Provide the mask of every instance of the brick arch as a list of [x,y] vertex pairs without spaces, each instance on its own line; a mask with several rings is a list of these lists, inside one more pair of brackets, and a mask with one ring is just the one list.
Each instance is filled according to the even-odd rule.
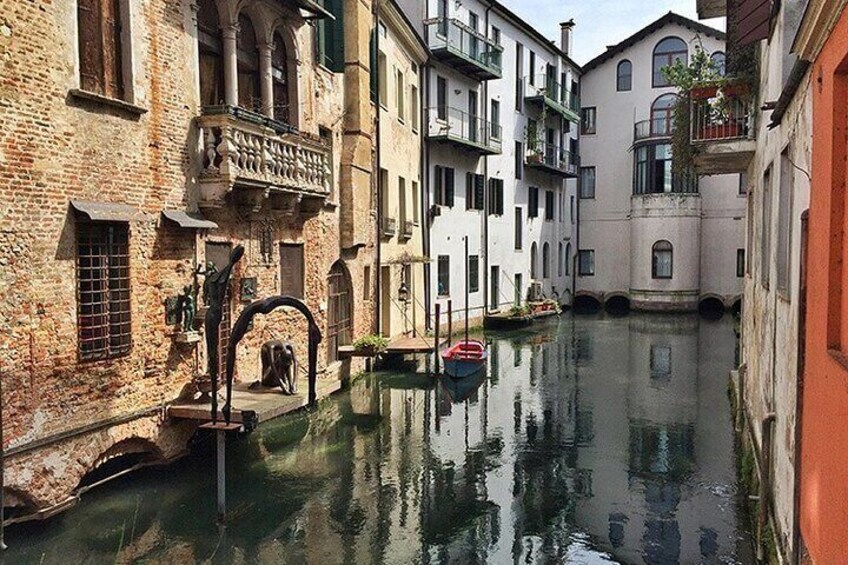
[[146,438],[135,436],[118,441],[101,453],[101,454],[93,463],[91,467],[92,469],[96,468],[109,460],[122,455],[146,453],[153,455],[153,459],[158,460],[163,460],[163,455],[161,449],[152,441]]

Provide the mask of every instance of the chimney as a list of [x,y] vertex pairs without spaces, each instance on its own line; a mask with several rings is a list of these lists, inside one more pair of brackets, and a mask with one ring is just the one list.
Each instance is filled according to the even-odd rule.
[[573,18],[565,22],[561,23],[561,50],[567,55],[571,56],[572,44],[572,31],[575,25]]

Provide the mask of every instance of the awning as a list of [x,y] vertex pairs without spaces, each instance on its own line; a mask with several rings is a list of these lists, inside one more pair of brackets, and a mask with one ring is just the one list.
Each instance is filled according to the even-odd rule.
[[298,5],[300,8],[310,12],[317,18],[328,18],[335,21],[335,16],[319,4],[313,0],[294,0],[294,3]]
[[77,200],[71,200],[70,204],[77,212],[85,216],[91,221],[114,222],[131,222],[139,216],[139,209],[125,204],[83,201]]
[[216,229],[219,227],[216,223],[206,219],[199,213],[193,213],[177,210],[163,210],[162,215],[167,219],[183,228],[190,229]]

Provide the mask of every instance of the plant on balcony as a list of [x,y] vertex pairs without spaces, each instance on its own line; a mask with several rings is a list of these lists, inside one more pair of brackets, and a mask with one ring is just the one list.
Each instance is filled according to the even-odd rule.
[[[529,164],[540,164],[544,162],[545,150],[544,126],[547,118],[547,107],[542,105],[541,115],[538,122],[530,122],[525,129],[525,140],[527,151],[526,159]],[[538,126],[542,123],[542,127]]]

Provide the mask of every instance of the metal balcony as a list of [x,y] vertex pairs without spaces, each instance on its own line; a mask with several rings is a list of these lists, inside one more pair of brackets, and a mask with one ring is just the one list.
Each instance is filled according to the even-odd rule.
[[442,18],[435,18],[424,21],[428,46],[434,58],[456,69],[466,75],[478,81],[484,81],[502,78],[502,59],[503,47],[490,40],[483,34],[456,19]]
[[542,104],[570,121],[580,123],[580,103],[578,95],[544,74],[525,77],[523,86],[525,102],[529,103]]
[[725,84],[701,85],[690,90],[691,106],[691,142],[699,148],[694,159],[698,174],[723,174],[745,172],[754,155],[756,148],[754,121],[754,103],[747,84],[740,82],[730,82]]
[[332,179],[330,149],[321,142],[301,134],[291,127],[246,110],[227,106],[206,107],[196,121],[203,141],[202,166],[199,178],[200,206],[219,207],[231,200],[247,200],[255,206],[261,206],[264,199],[273,199],[275,205],[281,203],[286,207],[298,206],[302,211],[313,212],[325,204],[331,193]]
[[674,130],[672,118],[661,117],[637,122],[634,126],[634,143],[650,140],[667,140],[671,138]]
[[385,238],[390,238],[394,237],[397,233],[397,219],[389,217],[384,217],[382,220],[382,233]]
[[532,169],[538,169],[565,178],[577,178],[579,171],[579,156],[552,144],[542,143],[531,144],[528,145],[525,157],[525,166]]
[[430,140],[448,143],[481,155],[494,155],[502,153],[501,126],[471,115],[455,108],[447,107],[427,108],[428,131],[427,136]]

